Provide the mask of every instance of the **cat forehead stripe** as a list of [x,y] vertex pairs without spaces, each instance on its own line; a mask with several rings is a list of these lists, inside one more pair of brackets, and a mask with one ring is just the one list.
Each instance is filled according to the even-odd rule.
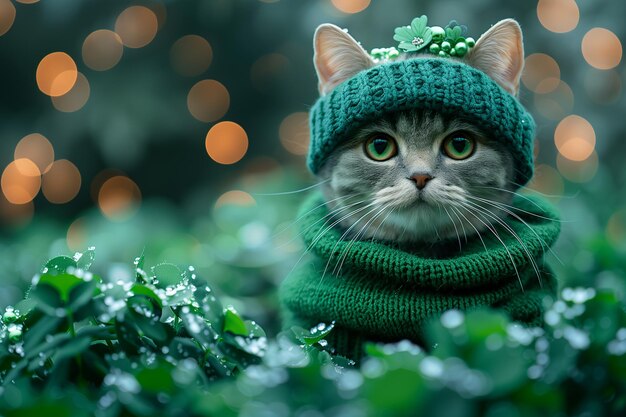
[[334,149],[346,140],[354,130],[387,114],[404,110],[423,109],[466,118],[479,127],[490,133],[493,138],[511,147],[515,156],[516,174],[514,181],[520,186],[525,185],[533,175],[533,154],[534,122],[532,117],[514,96],[510,94],[483,72],[463,63],[437,58],[419,58],[383,64],[362,71],[339,85],[330,93],[319,98],[310,112],[311,139],[307,162],[310,170],[316,174]]

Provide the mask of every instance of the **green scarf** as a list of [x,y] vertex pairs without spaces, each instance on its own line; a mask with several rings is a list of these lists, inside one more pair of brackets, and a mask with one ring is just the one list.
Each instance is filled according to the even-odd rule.
[[[327,209],[321,196],[316,195],[306,201],[302,209],[301,230],[305,245],[314,259],[303,259],[282,284],[279,292],[286,326],[296,325],[309,328],[321,322],[336,323],[328,341],[338,354],[357,359],[361,356],[363,341],[389,342],[408,339],[421,344],[423,322],[450,309],[466,310],[482,306],[490,306],[507,312],[512,319],[531,325],[540,325],[544,297],[555,293],[557,283],[550,269],[543,261],[544,252],[558,237],[560,226],[555,209],[542,199],[530,196],[515,199],[513,203],[517,217],[509,216],[506,222],[519,237],[524,246],[503,227],[496,227],[496,232],[507,248],[489,231],[481,232],[484,243],[476,236],[465,241],[461,235],[462,252],[458,241],[443,243],[429,248],[407,247],[378,242],[341,240],[342,231],[334,227],[328,230]],[[337,264],[342,262],[341,270],[332,274]],[[530,259],[535,261],[537,272],[533,266]]]

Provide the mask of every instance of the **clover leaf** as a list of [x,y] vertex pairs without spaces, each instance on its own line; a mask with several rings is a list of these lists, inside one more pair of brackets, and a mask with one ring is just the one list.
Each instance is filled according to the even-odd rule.
[[414,18],[410,25],[399,27],[395,29],[394,40],[399,41],[399,48],[407,52],[416,52],[428,46],[432,39],[432,31],[427,25],[427,17],[423,15],[420,17]]

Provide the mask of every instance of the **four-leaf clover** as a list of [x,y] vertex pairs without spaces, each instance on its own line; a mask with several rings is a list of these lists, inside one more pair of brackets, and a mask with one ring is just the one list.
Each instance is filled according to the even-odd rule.
[[393,39],[400,42],[399,48],[407,52],[413,52],[418,51],[427,46],[432,41],[432,31],[427,25],[427,17],[423,15],[420,17],[413,19],[410,26],[404,26],[396,28]]

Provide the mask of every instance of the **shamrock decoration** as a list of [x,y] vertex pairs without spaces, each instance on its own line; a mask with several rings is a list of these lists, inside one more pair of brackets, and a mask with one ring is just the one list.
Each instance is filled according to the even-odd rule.
[[371,50],[370,54],[376,64],[377,63],[383,61],[390,61],[398,57],[400,53],[394,46],[389,48],[375,48]]
[[[426,15],[413,19],[410,26],[403,26],[395,29],[394,40],[399,42],[398,49],[408,53],[417,52],[427,47],[426,52],[443,57],[455,56],[460,58],[466,55],[476,42],[472,37],[465,37],[467,31],[467,27],[459,24],[453,19],[445,28],[439,26],[427,27],[428,21]],[[389,54],[381,54],[385,48],[378,48],[372,51],[373,58],[378,61],[383,60],[391,60],[399,56],[395,53]]]
[[410,26],[396,28],[393,39],[400,42],[399,48],[407,52],[416,52],[427,46],[432,41],[432,33],[431,28],[427,26],[427,17],[423,14],[421,17],[415,18],[412,21]]

